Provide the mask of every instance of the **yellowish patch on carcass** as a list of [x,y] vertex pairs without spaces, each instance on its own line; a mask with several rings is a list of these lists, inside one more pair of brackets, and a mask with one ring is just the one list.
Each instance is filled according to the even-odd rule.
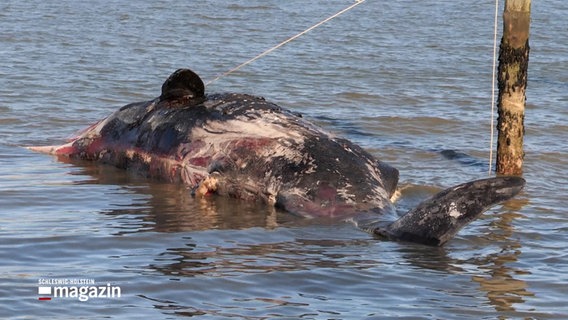
[[217,190],[217,186],[218,180],[217,178],[210,176],[206,178],[200,183],[195,192],[196,196],[204,196],[209,193],[214,192]]

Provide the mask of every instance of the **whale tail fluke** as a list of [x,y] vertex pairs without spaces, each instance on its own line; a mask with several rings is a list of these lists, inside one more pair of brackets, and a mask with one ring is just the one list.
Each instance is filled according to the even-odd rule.
[[458,185],[445,190],[426,200],[394,222],[387,226],[373,229],[373,233],[380,237],[394,240],[416,242],[430,245],[441,246],[453,237],[463,227],[475,219],[492,206],[513,197],[521,191],[525,184],[524,178],[509,176],[511,177],[498,177],[478,180]]

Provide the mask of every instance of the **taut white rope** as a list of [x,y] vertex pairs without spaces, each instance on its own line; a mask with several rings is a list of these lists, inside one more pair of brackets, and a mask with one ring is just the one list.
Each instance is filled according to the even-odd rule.
[[495,102],[495,91],[496,71],[497,49],[497,36],[498,14],[499,0],[495,0],[494,28],[493,50],[492,79],[491,111],[490,124],[491,128],[490,133],[490,143],[489,166],[488,175],[492,175],[492,169],[494,137],[494,124]]
[[245,66],[266,55],[286,44],[292,41],[310,31],[333,19],[346,12],[352,9],[366,0],[356,0],[356,2],[348,7],[325,19],[321,21],[307,29],[293,36],[273,47],[265,51],[251,59],[224,73],[218,76],[212,80],[208,81],[205,85],[206,86],[236,71]]

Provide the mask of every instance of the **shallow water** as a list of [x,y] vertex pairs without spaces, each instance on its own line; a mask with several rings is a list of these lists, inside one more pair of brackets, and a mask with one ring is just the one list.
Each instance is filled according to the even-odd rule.
[[[227,199],[193,199],[183,187],[149,181],[112,168],[85,163],[67,163],[25,150],[22,146],[55,144],[129,102],[147,100],[159,95],[161,83],[175,68],[190,67],[208,81],[352,3],[348,1],[207,1],[182,3],[165,1],[4,1],[0,5],[0,256],[0,317],[7,319],[64,318],[176,318],[187,317],[251,319],[349,319],[374,318],[567,319],[568,269],[566,189],[568,109],[568,35],[565,22],[568,6],[564,0],[533,2],[526,127],[524,176],[528,185],[520,196],[487,212],[442,248],[378,241],[345,222],[299,219],[262,205]],[[210,86],[208,92],[242,92],[261,95],[362,146],[401,170],[401,212],[444,187],[487,176],[490,125],[493,1],[367,1],[355,9]],[[39,301],[39,279],[92,279],[99,285],[120,286],[121,298],[80,300],[71,298]],[[449,149],[465,156],[449,159],[441,151]]]

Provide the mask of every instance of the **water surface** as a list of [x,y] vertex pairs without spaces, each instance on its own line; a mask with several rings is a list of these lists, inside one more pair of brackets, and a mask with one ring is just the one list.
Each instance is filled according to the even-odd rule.
[[[299,219],[262,205],[218,198],[194,199],[184,187],[143,179],[112,168],[85,163],[69,163],[27,151],[22,146],[56,144],[127,103],[151,99],[159,95],[161,84],[174,69],[188,66],[208,81],[347,6],[351,1],[200,1],[196,2],[140,1],[4,0],[0,5],[0,259],[0,317],[7,319],[68,318],[131,318],[143,316],[168,319],[186,317],[250,319],[358,319],[364,318],[567,319],[568,269],[566,189],[568,97],[568,36],[564,22],[568,12],[568,2],[555,0],[533,3],[527,108],[524,175],[528,186],[520,196],[487,212],[443,248],[379,241],[343,222]],[[401,212],[447,186],[487,176],[490,125],[493,1],[381,1],[367,0],[363,5],[208,87],[207,92],[243,92],[263,96],[342,136],[348,138],[400,169],[402,196],[398,205]],[[122,297],[114,299],[58,299],[38,301],[38,279],[89,279],[122,287]]]

